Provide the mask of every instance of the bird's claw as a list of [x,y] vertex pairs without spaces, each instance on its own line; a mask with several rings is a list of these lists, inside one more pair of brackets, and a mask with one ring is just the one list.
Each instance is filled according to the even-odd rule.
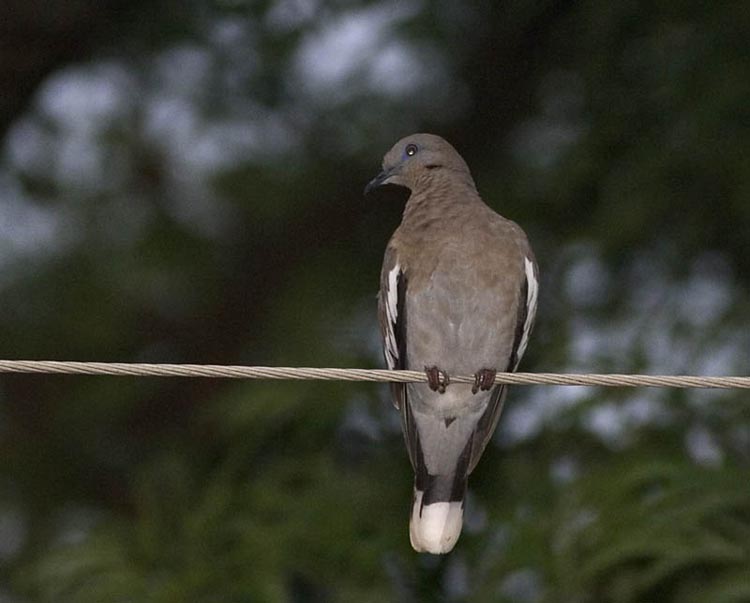
[[449,376],[445,371],[441,371],[437,366],[433,366],[424,368],[428,381],[428,385],[432,391],[436,391],[441,394],[445,393],[446,388],[450,382]]
[[475,394],[480,390],[485,391],[491,389],[494,384],[497,371],[494,369],[489,369],[485,368],[476,372],[474,376],[475,380],[472,389],[472,393]]

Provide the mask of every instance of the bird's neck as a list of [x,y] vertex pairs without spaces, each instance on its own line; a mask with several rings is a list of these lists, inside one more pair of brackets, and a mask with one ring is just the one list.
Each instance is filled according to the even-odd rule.
[[473,214],[466,209],[477,205],[484,205],[470,176],[463,178],[457,178],[452,174],[444,175],[437,173],[431,173],[429,178],[415,186],[405,206],[402,221],[402,227],[422,227],[439,222],[444,224],[459,220],[464,216]]

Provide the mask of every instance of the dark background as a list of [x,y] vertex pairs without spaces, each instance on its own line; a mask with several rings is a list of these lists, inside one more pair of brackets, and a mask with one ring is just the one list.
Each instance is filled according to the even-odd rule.
[[[750,267],[750,15],[745,2],[352,2],[313,0],[195,2],[98,0],[5,0],[0,15],[0,358],[381,367],[374,305],[385,242],[399,221],[403,200],[392,194],[363,199],[361,192],[393,141],[417,130],[445,135],[467,159],[486,202],[527,229],[541,266],[542,290],[537,326],[521,369],[535,371],[747,374]],[[498,433],[472,478],[466,527],[454,553],[442,559],[414,554],[407,543],[411,472],[385,385],[6,375],[0,377],[0,602],[111,602],[441,601],[738,603],[750,600],[750,406],[744,391],[519,387],[512,390]]]

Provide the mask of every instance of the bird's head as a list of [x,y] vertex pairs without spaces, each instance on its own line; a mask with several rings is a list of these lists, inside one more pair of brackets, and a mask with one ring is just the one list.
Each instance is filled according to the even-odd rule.
[[465,178],[473,184],[468,166],[455,149],[444,139],[435,135],[423,133],[408,136],[400,140],[388,151],[383,160],[381,173],[368,183],[365,189],[366,194],[383,185],[390,184],[405,187],[413,191],[423,182],[430,173],[435,173],[442,170],[452,172],[454,176]]

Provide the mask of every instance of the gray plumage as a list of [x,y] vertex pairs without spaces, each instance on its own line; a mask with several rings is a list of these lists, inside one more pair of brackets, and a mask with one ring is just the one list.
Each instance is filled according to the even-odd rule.
[[[517,225],[494,212],[480,198],[466,163],[448,142],[431,134],[416,134],[399,141],[384,157],[382,173],[369,184],[366,191],[386,183],[411,189],[401,223],[387,246],[381,277],[379,300],[379,316],[388,368],[426,370],[430,384],[392,384],[394,403],[401,411],[402,425],[409,456],[415,471],[415,490],[410,526],[410,540],[415,550],[441,554],[451,550],[460,534],[467,477],[475,467],[498,422],[507,387],[493,384],[495,371],[515,371],[527,344],[536,309],[538,282],[536,262],[524,232]],[[450,374],[476,374],[476,385],[448,384]]]

